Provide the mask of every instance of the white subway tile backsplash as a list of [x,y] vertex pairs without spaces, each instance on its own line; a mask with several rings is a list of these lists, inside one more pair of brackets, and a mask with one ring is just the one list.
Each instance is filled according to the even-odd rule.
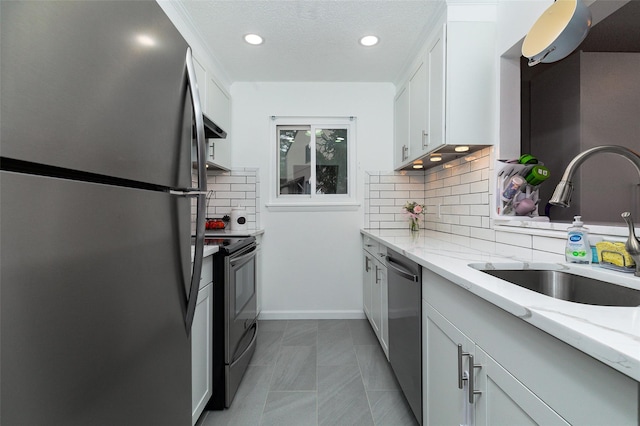
[[[207,217],[220,217],[231,214],[231,208],[238,207],[246,208],[247,213],[248,228],[259,228],[260,216],[259,208],[260,202],[260,193],[259,170],[256,168],[241,168],[228,171],[209,171],[207,177],[207,186],[209,193],[207,199]],[[195,211],[195,203],[192,206],[192,212]],[[192,220],[195,220],[195,214],[192,213]]]
[[527,234],[520,234],[505,232],[498,231],[496,234],[496,242],[516,246],[528,248],[532,248],[532,236]]
[[370,190],[387,191],[394,191],[395,189],[395,184],[386,183],[380,183],[376,184],[370,184]]
[[467,183],[476,182],[482,180],[482,172],[481,170],[477,170],[475,171],[463,174],[460,176],[461,180],[460,182],[463,183]]
[[231,184],[231,186],[230,190],[236,192],[242,191],[247,192],[251,192],[255,193],[255,184],[246,184],[248,183],[239,184],[235,183],[237,184]]

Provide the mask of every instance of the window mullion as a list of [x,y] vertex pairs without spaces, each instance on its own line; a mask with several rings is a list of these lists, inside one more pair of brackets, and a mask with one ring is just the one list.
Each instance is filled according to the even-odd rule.
[[310,168],[310,185],[311,183],[310,196],[312,198],[316,198],[316,127],[311,125],[310,150],[310,157],[311,161]]

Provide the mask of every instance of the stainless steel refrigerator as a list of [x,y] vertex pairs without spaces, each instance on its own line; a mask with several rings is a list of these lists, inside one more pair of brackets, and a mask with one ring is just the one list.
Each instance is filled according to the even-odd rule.
[[[202,163],[192,179],[192,145],[196,146],[197,158],[205,160],[204,129],[189,47],[155,1],[2,1],[0,7],[1,30],[0,47],[0,305],[0,425],[191,425],[191,350],[189,333],[197,296],[204,229],[204,196],[207,176]],[[198,205],[196,266],[191,268],[191,205]]]

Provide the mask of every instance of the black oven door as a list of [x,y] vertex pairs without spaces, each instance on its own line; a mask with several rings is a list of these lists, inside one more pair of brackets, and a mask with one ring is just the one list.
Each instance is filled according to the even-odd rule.
[[225,280],[228,284],[225,312],[226,330],[226,349],[225,360],[226,364],[231,364],[243,354],[252,340],[244,337],[256,321],[257,313],[256,280],[256,246],[253,244],[236,253],[226,257],[225,266]]

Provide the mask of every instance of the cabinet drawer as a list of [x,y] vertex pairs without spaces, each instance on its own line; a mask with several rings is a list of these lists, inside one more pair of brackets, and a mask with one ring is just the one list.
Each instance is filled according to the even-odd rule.
[[376,257],[378,257],[378,251],[380,246],[379,243],[372,238],[370,237],[364,237],[363,242],[363,248],[372,255]]
[[203,263],[201,275],[199,288],[202,289],[213,280],[213,256],[208,256],[203,259]]

